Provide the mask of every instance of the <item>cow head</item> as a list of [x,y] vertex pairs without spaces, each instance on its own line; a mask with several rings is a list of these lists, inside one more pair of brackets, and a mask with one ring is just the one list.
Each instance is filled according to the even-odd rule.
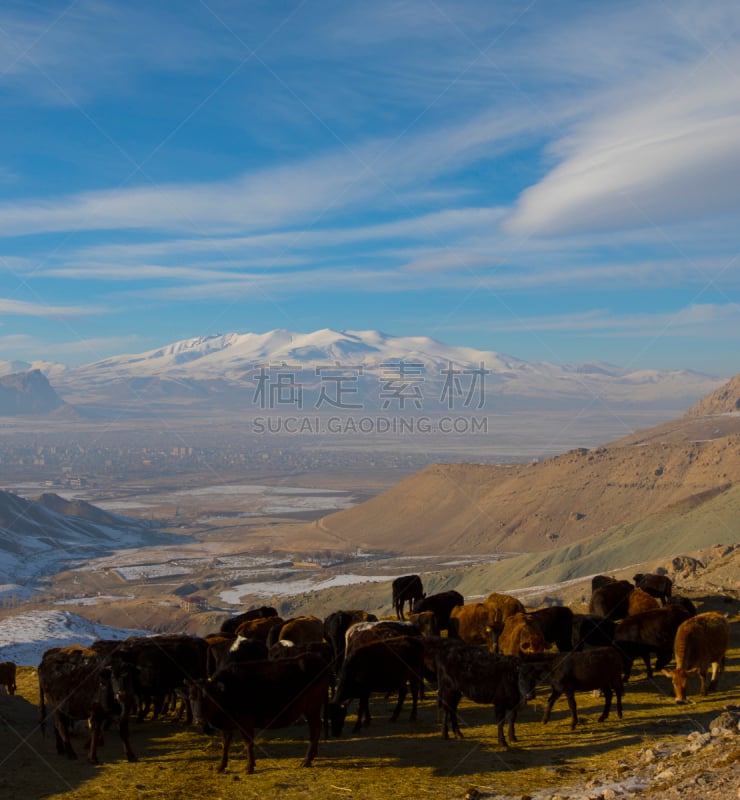
[[[684,704],[688,703],[686,695],[689,671],[676,668],[672,670],[663,669],[663,673],[672,680],[677,704]],[[698,670],[692,670],[693,673]]]
[[192,709],[194,724],[201,727],[204,733],[210,731],[209,723],[213,722],[218,728],[218,723],[215,718],[226,713],[224,705],[225,686],[223,682],[209,679],[199,679],[195,680],[185,679],[185,684]]

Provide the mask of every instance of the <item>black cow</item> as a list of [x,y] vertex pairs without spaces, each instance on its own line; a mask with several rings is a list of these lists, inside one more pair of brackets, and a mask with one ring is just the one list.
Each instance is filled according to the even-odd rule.
[[591,580],[591,587],[592,593],[603,586],[616,582],[616,578],[609,576],[599,574],[601,575],[594,575]]
[[636,586],[652,596],[660,600],[664,606],[670,601],[673,585],[672,581],[668,576],[650,573],[645,574],[639,573],[633,577]]
[[421,577],[415,574],[399,577],[393,580],[392,585],[392,600],[394,609],[399,620],[404,620],[404,606],[408,601],[410,613],[414,602],[425,597]]
[[116,717],[125,755],[129,761],[137,760],[130,746],[128,731],[128,716],[115,701],[109,668],[103,666],[101,658],[93,649],[78,646],[49,649],[44,652],[38,671],[40,702],[41,728],[43,733],[48,710],[53,716],[57,752],[71,759],[78,758],[70,742],[70,724],[76,720],[87,720],[90,731],[88,758],[92,763],[98,763],[97,748],[102,739],[103,728],[109,720]]
[[390,720],[397,721],[407,692],[407,683],[411,691],[412,701],[411,721],[416,719],[418,695],[423,670],[424,648],[422,637],[399,636],[392,638],[372,641],[348,651],[340,672],[334,699],[329,705],[329,714],[333,736],[341,735],[348,704],[354,698],[359,698],[358,715],[353,731],[357,732],[362,726],[370,724],[369,698],[372,692],[398,692],[398,700]]
[[125,705],[128,712],[138,705],[138,722],[145,718],[151,704],[154,720],[160,714],[166,701],[180,693],[185,702],[187,724],[192,723],[192,714],[187,695],[182,692],[186,679],[192,680],[205,677],[207,673],[208,645],[205,640],[195,636],[179,635],[160,635],[149,637],[129,637],[111,656],[112,677],[115,684],[132,686],[133,697],[126,697]]
[[462,695],[477,703],[492,704],[498,728],[498,741],[501,746],[508,747],[504,732],[504,724],[508,720],[509,739],[516,741],[515,724],[518,708],[528,700],[533,699],[539,674],[537,665],[525,663],[518,657],[490,653],[477,646],[426,636],[427,660],[434,660],[438,683],[438,703],[444,713],[442,737],[448,739],[450,726],[456,736],[462,737],[457,718],[457,708]]
[[528,614],[535,619],[539,625],[546,643],[550,644],[555,643],[559,652],[566,652],[573,649],[572,636],[574,614],[571,609],[566,606],[553,606],[532,611]]
[[329,681],[325,663],[320,656],[309,653],[298,657],[233,664],[220,670],[209,680],[200,679],[188,683],[189,695],[197,724],[222,730],[223,739],[222,756],[217,771],[222,772],[227,766],[230,745],[235,731],[239,731],[245,740],[247,755],[247,773],[253,773],[255,765],[254,748],[255,730],[287,727],[304,716],[309,726],[309,744],[302,766],[309,767],[317,754],[322,724],[322,711],[327,700]]
[[338,669],[344,659],[345,649],[345,638],[347,630],[354,624],[367,621],[377,621],[377,616],[363,610],[338,610],[329,614],[324,620],[324,637],[331,645],[336,663]]
[[622,719],[622,697],[624,692],[622,677],[622,661],[619,653],[612,647],[602,647],[582,652],[562,653],[547,664],[545,681],[551,685],[552,691],[547,701],[542,723],[548,723],[554,702],[565,693],[571,714],[571,729],[575,729],[578,721],[575,691],[602,690],[605,700],[604,708],[598,722],[602,722],[608,717],[611,707],[612,697],[616,696],[617,716]]
[[616,620],[624,618],[628,615],[628,597],[635,587],[630,581],[622,580],[606,584],[593,592],[589,604],[589,612],[606,618]]
[[662,670],[672,659],[675,635],[680,624],[693,615],[683,605],[671,604],[663,607],[635,614],[620,621],[616,627],[614,643],[622,655],[624,662],[624,681],[628,680],[634,659],[640,657],[644,660],[648,678],[652,678],[652,670],[650,660],[650,653],[655,652],[657,656],[655,666],[655,670]]
[[440,631],[449,629],[450,613],[455,606],[460,606],[464,605],[464,596],[455,590],[449,590],[447,591],[433,594],[416,601],[413,607],[413,613],[421,613],[427,611],[432,611],[437,619],[437,624]]
[[616,627],[616,622],[596,614],[574,614],[572,626],[572,649],[582,651],[586,645],[593,647],[609,646],[613,644]]
[[252,609],[229,618],[224,621],[220,628],[220,632],[231,633],[235,633],[237,628],[241,623],[252,620],[270,617],[278,616],[278,612],[275,608],[266,606]]

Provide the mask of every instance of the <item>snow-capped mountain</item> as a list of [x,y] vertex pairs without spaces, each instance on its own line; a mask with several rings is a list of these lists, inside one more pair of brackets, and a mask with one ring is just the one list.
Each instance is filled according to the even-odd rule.
[[53,366],[53,384],[65,401],[81,406],[110,406],[135,408],[137,413],[174,404],[200,404],[211,409],[225,408],[247,410],[261,390],[277,376],[306,392],[307,405],[316,405],[315,399],[342,380],[342,388],[365,408],[391,407],[395,390],[399,399],[402,385],[406,387],[407,410],[421,410],[416,400],[423,394],[426,411],[450,409],[452,402],[484,393],[487,409],[582,407],[584,400],[617,405],[685,408],[723,383],[721,379],[689,371],[625,370],[603,362],[562,366],[545,362],[531,363],[494,351],[449,345],[427,337],[395,337],[376,331],[335,331],[328,328],[305,334],[281,329],[263,333],[227,333],[185,340],[142,353],[118,356],[63,370]]

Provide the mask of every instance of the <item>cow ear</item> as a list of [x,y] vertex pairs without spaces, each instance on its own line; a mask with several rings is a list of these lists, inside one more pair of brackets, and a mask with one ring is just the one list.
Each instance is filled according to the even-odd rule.
[[670,678],[674,678],[674,672],[673,670],[663,669],[662,671],[664,675]]

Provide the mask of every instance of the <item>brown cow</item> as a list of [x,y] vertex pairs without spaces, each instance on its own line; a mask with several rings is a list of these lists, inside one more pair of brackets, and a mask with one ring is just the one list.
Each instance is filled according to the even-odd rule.
[[654,597],[640,588],[637,588],[628,594],[628,616],[660,607],[661,603]]
[[489,652],[493,650],[491,611],[487,603],[477,602],[454,607],[451,611],[448,632],[449,638],[459,640],[470,645],[487,645]]
[[499,650],[503,655],[520,656],[528,656],[543,653],[545,649],[545,641],[540,625],[535,617],[531,614],[518,612],[506,618],[498,640]]
[[305,644],[311,642],[324,642],[324,625],[323,620],[310,615],[296,617],[288,620],[278,630],[274,627],[268,636],[267,641],[268,647],[280,640],[287,640],[297,644]]
[[9,695],[14,695],[16,690],[16,664],[11,661],[0,662],[0,684],[4,686]]
[[[97,746],[101,741],[104,724],[119,710],[114,700],[110,669],[102,666],[101,657],[93,650],[78,645],[60,648],[52,648],[44,652],[38,671],[40,698],[41,727],[44,732],[48,707],[53,716],[57,752],[71,759],[78,758],[70,742],[70,722],[86,719],[91,731],[88,758],[92,763],[98,763]],[[128,729],[128,714],[118,712],[118,726],[125,753],[130,762],[136,759],[129,742]]]
[[[718,612],[704,612],[683,622],[678,628],[675,639],[674,647],[676,666],[674,670],[664,671],[673,681],[677,703],[686,703],[688,676],[690,672],[698,671],[701,684],[701,695],[706,696],[708,691],[716,687],[718,677],[724,666],[725,656],[729,641],[729,624],[725,616]],[[707,673],[711,665],[712,672],[709,686],[707,686]]]
[[628,681],[634,659],[640,657],[644,660],[648,679],[652,678],[652,669],[649,656],[653,651],[657,654],[655,669],[660,670],[668,664],[672,655],[675,636],[679,625],[692,616],[689,610],[680,605],[668,605],[626,617],[617,624],[614,639],[614,644],[622,655],[624,662],[624,680]]
[[506,618],[516,613],[525,613],[524,605],[516,598],[510,595],[495,592],[488,595],[485,602],[489,609],[489,623],[491,626],[491,644],[493,652],[498,650],[498,638],[503,628]]
[[236,635],[252,639],[257,639],[263,642],[267,643],[268,637],[273,627],[281,627],[286,622],[282,617],[276,616],[270,616],[268,617],[252,619],[241,623],[235,630]]

